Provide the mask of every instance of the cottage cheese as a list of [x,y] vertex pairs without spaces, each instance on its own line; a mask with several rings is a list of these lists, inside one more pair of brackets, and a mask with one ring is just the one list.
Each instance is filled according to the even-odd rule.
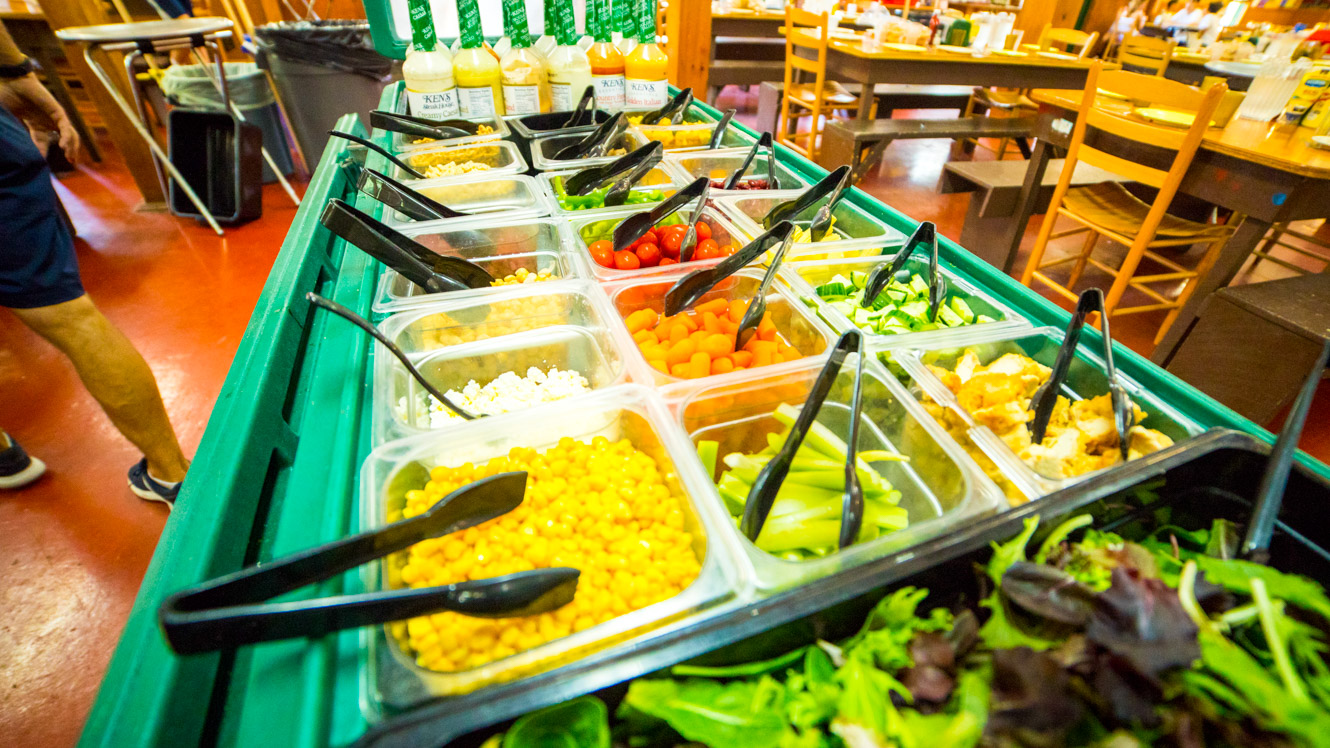
[[[495,415],[523,409],[589,392],[591,388],[587,379],[577,371],[552,368],[547,372],[531,366],[524,377],[510,370],[483,386],[472,379],[461,391],[451,390],[445,392],[449,399],[464,410],[479,415]],[[431,428],[439,428],[462,419],[444,406],[440,401],[427,393],[421,393],[420,407],[428,410]],[[409,421],[406,397],[399,400],[399,415]]]

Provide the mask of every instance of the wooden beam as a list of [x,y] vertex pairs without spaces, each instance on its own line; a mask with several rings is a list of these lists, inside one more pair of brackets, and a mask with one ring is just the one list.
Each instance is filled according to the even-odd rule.
[[[81,45],[64,44],[66,58],[78,76],[86,93],[96,105],[114,145],[123,158],[145,202],[154,207],[164,206],[166,199],[159,184],[149,148],[85,62]],[[48,22],[53,30],[70,27],[118,22],[88,4],[63,0],[42,0],[40,4]],[[120,89],[127,101],[131,101],[123,69],[123,57],[119,54],[98,58],[101,64]]]
[[666,15],[667,51],[669,58],[669,81],[679,88],[691,87],[699,99],[705,98],[707,91],[712,44],[711,31],[711,0],[669,0]]

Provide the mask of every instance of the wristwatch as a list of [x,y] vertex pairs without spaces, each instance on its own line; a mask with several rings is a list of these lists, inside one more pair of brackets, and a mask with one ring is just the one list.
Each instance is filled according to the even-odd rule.
[[35,62],[30,58],[25,57],[22,62],[12,65],[0,65],[0,79],[13,79],[22,77],[35,70],[36,68]]

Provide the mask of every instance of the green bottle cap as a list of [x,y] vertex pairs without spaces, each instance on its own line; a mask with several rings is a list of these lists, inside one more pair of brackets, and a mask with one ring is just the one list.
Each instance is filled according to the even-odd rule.
[[458,23],[461,46],[468,49],[483,47],[483,33],[480,14],[478,7],[477,0],[457,0]]
[[611,30],[611,13],[609,5],[609,0],[592,0],[595,8],[595,28],[593,36],[596,41],[607,43],[612,41]]
[[625,38],[633,38],[636,33],[636,23],[634,18],[633,5],[636,0],[614,0],[613,6],[614,28]]
[[571,0],[546,0],[555,5],[556,23],[556,31],[555,36],[558,44],[566,46],[575,44],[577,39],[574,15]]
[[638,22],[638,41],[642,44],[654,44],[656,40],[656,3],[652,0],[640,0]]
[[505,30],[513,48],[526,48],[531,45],[529,27],[524,0],[504,0],[503,4],[505,21]]
[[409,16],[412,33],[412,45],[416,50],[428,52],[435,50],[437,42],[437,36],[428,0],[409,0],[408,5]]

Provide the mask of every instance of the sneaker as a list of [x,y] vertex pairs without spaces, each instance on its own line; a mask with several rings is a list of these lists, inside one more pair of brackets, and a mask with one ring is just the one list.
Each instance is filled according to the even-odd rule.
[[128,470],[128,481],[130,489],[135,495],[144,500],[162,502],[173,508],[174,502],[180,490],[180,482],[169,487],[149,475],[145,457]]
[[46,467],[43,461],[30,457],[16,441],[0,432],[0,445],[8,444],[0,449],[0,489],[16,489],[27,485],[35,481],[45,473]]

